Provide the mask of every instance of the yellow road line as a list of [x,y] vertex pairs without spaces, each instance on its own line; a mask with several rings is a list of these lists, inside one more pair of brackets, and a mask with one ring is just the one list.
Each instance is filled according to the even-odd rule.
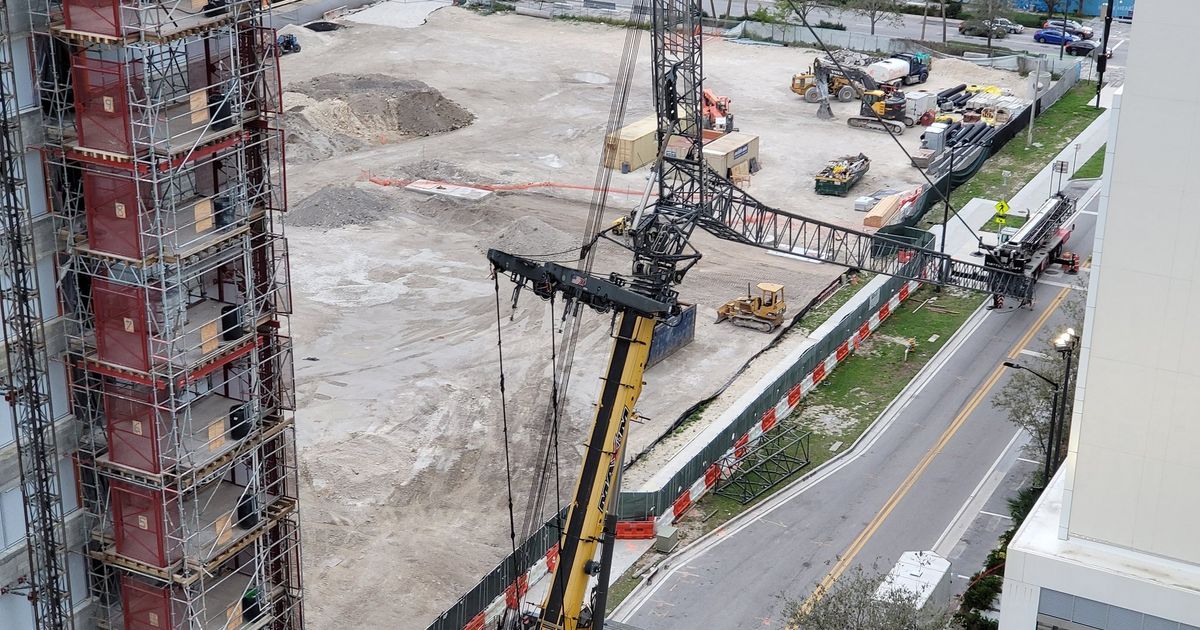
[[[866,527],[843,553],[828,573],[802,605],[802,610],[808,611],[849,567],[855,557],[880,527],[901,500],[921,476],[925,470],[989,393],[1004,372],[1004,365],[998,365],[971,397],[939,439],[910,473]],[[1043,326],[1053,312],[1058,308],[1070,289],[1063,287],[1033,324],[1017,342],[1007,355],[1009,359],[1015,358]]]

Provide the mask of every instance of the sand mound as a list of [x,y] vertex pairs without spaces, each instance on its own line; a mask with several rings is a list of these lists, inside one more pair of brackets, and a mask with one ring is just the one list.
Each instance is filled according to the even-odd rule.
[[494,248],[510,253],[529,256],[534,256],[568,251],[574,253],[580,246],[582,239],[535,217],[523,216],[514,221],[497,236],[490,236],[481,243],[481,249]]
[[319,76],[307,81],[289,85],[284,97],[287,114],[289,160],[300,162],[317,160],[358,150],[368,145],[394,142],[408,136],[425,136],[448,132],[468,125],[475,119],[473,114],[442,95],[439,91],[420,81],[394,78],[379,74],[357,75],[335,73]]
[[362,225],[383,219],[394,214],[394,204],[386,192],[366,187],[374,184],[358,185],[339,185],[328,185],[290,207],[286,215],[287,225],[292,226],[323,228],[327,229],[355,225]]

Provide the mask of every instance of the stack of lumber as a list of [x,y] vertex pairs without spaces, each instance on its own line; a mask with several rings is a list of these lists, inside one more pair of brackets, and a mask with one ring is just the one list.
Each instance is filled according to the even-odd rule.
[[890,224],[902,207],[902,201],[906,195],[905,193],[897,193],[883,198],[865,215],[863,223],[865,227],[879,228]]

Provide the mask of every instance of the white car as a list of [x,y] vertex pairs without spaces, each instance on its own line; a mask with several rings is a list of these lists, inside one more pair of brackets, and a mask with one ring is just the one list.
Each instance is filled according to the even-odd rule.
[[997,26],[1004,28],[1008,33],[1022,33],[1026,28],[1022,25],[1014,22],[1006,18],[1001,17],[993,20],[993,23]]

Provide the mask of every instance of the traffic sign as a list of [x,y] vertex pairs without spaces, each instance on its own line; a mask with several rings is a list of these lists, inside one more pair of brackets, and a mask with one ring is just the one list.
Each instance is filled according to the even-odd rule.
[[997,216],[994,220],[998,226],[1002,226],[1006,225],[1006,218],[1005,218],[1001,216]]
[[1008,213],[1010,208],[1007,202],[1003,200],[999,200],[995,205],[996,210],[998,215],[1002,217]]

